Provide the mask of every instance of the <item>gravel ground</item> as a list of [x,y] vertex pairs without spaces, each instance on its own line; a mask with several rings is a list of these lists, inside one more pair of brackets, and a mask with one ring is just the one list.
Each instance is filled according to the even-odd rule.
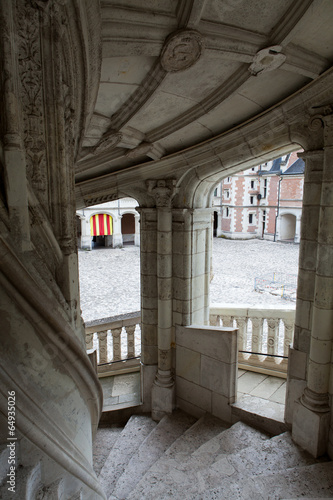
[[[279,273],[298,274],[298,263],[299,245],[259,240],[245,240],[237,241],[218,238],[213,239],[213,270],[214,276],[210,287],[211,298],[210,303],[232,303],[253,305],[276,305],[287,304],[284,298],[266,293],[259,293],[254,290],[254,279],[259,276],[271,275],[275,272]],[[79,251],[79,259],[81,304],[82,314],[85,321],[93,320],[140,310],[140,248],[132,246],[127,246],[121,249],[99,248],[92,251]]]

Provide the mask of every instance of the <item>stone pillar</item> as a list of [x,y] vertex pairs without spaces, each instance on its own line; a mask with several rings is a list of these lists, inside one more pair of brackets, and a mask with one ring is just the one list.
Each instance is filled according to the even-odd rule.
[[157,269],[157,294],[158,300],[157,329],[158,351],[158,367],[157,374],[152,389],[152,418],[159,420],[166,414],[171,413],[174,406],[174,382],[172,374],[172,353],[171,349],[173,320],[172,311],[172,211],[171,203],[175,192],[173,181],[161,181],[148,181],[148,190],[155,198],[157,210]]
[[[122,248],[123,246],[123,241],[121,229],[121,215],[117,216],[119,217],[113,217],[113,228],[112,243],[112,247],[115,248]],[[107,245],[105,246],[109,246],[111,245]]]
[[140,250],[141,284],[141,354],[142,376],[142,390],[144,411],[148,412],[151,411],[151,392],[157,369],[158,350],[157,343],[157,306],[158,302],[157,297],[157,224],[156,220],[157,214],[155,208],[137,208],[140,214],[140,239],[141,243]]
[[136,215],[135,216],[135,227],[134,244],[136,246],[140,246],[140,215],[138,214]]
[[212,241],[211,234],[212,229],[211,218],[211,209],[173,209],[173,266],[174,324],[188,326],[192,324],[203,325],[209,325],[209,289],[211,270],[211,245]]
[[294,243],[300,243],[301,225],[301,216],[297,216],[296,219],[296,225],[295,232]]
[[302,218],[300,247],[299,254],[299,267],[294,337],[294,343],[289,353],[289,362],[285,418],[287,423],[292,424],[293,418],[294,403],[301,396],[306,385],[307,358],[310,347],[312,312],[314,297],[314,287],[316,271],[317,249],[317,232],[319,224],[319,215],[323,162],[324,154],[323,150],[306,151],[300,155],[305,160],[306,164],[304,179],[304,184]]
[[90,218],[85,216],[80,216],[81,222],[81,240],[80,245],[81,249],[91,250],[92,248],[92,240],[90,224]]
[[[331,363],[333,336],[332,326],[333,322],[333,202],[333,175],[332,171],[333,157],[333,114],[321,117],[324,128],[325,145],[324,150],[324,158],[319,211],[319,226],[317,236],[316,261],[316,273],[314,283],[314,300],[312,308],[311,329],[307,379],[307,385],[301,398],[295,403],[293,423],[293,440],[316,457],[325,453],[328,449],[329,428],[331,415],[330,408],[330,393]],[[308,228],[308,231],[315,230],[315,228]]]

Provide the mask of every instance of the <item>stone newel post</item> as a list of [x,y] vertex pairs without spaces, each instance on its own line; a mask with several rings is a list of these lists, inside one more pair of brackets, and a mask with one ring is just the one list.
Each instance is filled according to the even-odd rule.
[[319,456],[327,452],[331,414],[330,405],[330,380],[332,376],[332,354],[333,332],[332,328],[333,320],[333,271],[332,256],[333,242],[332,238],[333,230],[333,175],[332,171],[333,157],[333,114],[317,117],[314,123],[318,124],[324,128],[324,144],[323,167],[319,213],[319,226],[317,234],[315,275],[312,313],[310,345],[307,371],[307,385],[301,398],[295,405],[293,424],[293,437],[295,441],[315,456]]
[[152,389],[152,417],[157,420],[160,420],[164,414],[172,412],[174,401],[174,382],[171,371],[172,367],[172,354],[171,350],[173,317],[172,316],[172,199],[175,193],[175,184],[173,180],[168,181],[161,180],[157,181],[148,181],[148,191],[155,197],[157,212],[157,278],[158,312],[157,316],[158,322],[157,326],[158,346],[158,367],[157,374]]

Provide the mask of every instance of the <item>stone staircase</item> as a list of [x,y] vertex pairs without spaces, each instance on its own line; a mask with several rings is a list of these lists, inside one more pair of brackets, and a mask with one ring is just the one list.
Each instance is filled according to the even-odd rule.
[[102,441],[108,446],[108,455],[103,448],[103,456],[95,449],[95,470],[108,499],[152,500],[173,499],[203,500],[217,499],[268,500],[301,498],[306,499],[333,498],[333,462],[324,457],[317,461],[293,443],[289,431],[272,437],[242,422],[238,422],[230,427],[218,419],[207,415],[198,420],[178,410],[170,416],[166,416],[159,423],[153,422],[149,416],[137,415],[130,418],[123,430],[101,428],[97,434],[97,440],[103,435]]

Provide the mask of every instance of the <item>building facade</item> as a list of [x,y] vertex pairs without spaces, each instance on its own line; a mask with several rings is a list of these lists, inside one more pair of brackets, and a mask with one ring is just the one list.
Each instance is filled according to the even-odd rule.
[[247,239],[254,238],[267,239],[273,241],[287,241],[299,243],[300,234],[305,164],[301,158],[297,158],[297,151],[276,159],[269,161],[225,179],[215,188],[213,201],[214,213],[214,232],[215,236],[223,235],[232,239]]
[[136,209],[137,203],[134,199],[128,198],[122,198],[122,199],[88,207],[84,209],[76,211],[77,221],[78,248],[90,250],[98,246],[117,248],[127,244],[140,245],[140,229],[139,222],[140,216]]

